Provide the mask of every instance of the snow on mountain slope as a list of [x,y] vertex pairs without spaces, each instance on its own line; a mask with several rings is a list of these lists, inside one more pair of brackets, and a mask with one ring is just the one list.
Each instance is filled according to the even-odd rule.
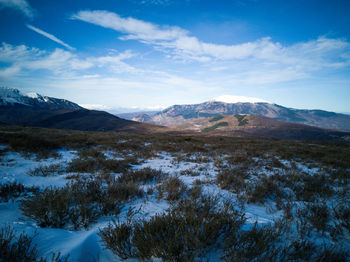
[[51,109],[83,109],[79,105],[64,99],[53,98],[47,96],[43,96],[37,93],[32,93],[24,94],[17,89],[5,87],[0,87],[0,106],[14,106],[17,104],[38,108]]
[[16,89],[10,88],[0,87],[0,105],[6,105],[10,104],[11,105],[16,103],[18,104],[22,104],[27,105],[23,100],[24,95],[18,90]]
[[226,95],[222,95],[222,96],[217,97],[212,100],[213,101],[228,103],[270,103],[269,101],[262,99],[253,97],[239,96]]

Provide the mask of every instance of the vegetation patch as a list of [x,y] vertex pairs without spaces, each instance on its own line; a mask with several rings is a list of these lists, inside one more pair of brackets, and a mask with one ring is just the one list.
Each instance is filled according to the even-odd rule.
[[209,122],[215,122],[220,120],[224,118],[224,116],[220,115],[218,116],[216,116],[210,119]]
[[213,250],[223,248],[221,239],[226,239],[245,223],[244,215],[238,212],[228,203],[224,204],[222,209],[218,209],[218,198],[202,198],[195,200],[184,200],[180,202],[166,213],[157,215],[149,219],[134,221],[129,220],[124,223],[118,222],[114,222],[99,232],[102,240],[106,246],[123,259],[132,258],[136,258],[142,260],[149,260],[153,257],[162,259],[162,261],[190,261],[199,260]]
[[121,175],[118,178],[118,182],[123,183],[131,183],[144,184],[152,182],[159,182],[166,177],[167,177],[167,174],[159,170],[155,170],[150,168],[145,168],[141,169],[129,172],[125,172]]
[[[348,143],[310,142],[225,137],[154,134],[143,135],[55,130],[15,127],[0,127],[4,132],[0,134],[0,141],[19,138],[37,142],[39,137],[67,149],[74,148],[79,153],[63,172],[72,171],[68,185],[61,188],[31,189],[17,183],[0,185],[1,202],[21,197],[20,207],[24,215],[43,227],[54,227],[77,230],[87,228],[102,216],[112,216],[117,220],[101,230],[101,237],[105,246],[122,259],[131,258],[142,261],[157,259],[164,261],[331,261],[349,261],[350,207],[349,202],[350,148]],[[31,172],[39,177],[62,172],[62,167],[46,166],[44,160],[42,164]],[[1,168],[14,178],[7,170],[14,170],[19,173],[16,165],[22,165],[16,159],[16,153],[8,158],[2,152],[4,162]],[[134,219],[124,213],[126,205],[132,208],[134,203],[143,206],[144,217]],[[150,168],[138,169],[132,165],[151,156],[158,156],[153,160],[159,171]],[[23,142],[10,149],[29,154],[38,152],[32,144]],[[271,224],[254,223],[251,219],[245,222],[244,215],[246,206],[252,220],[262,214]],[[149,217],[153,210],[148,209],[154,206],[161,212],[165,204],[171,207],[165,212]],[[207,196],[216,191],[221,198]],[[47,152],[55,152],[55,147],[48,146]],[[6,257],[5,261],[22,261],[18,259],[12,260]],[[141,190],[141,186],[146,189],[148,196]],[[119,158],[115,159],[108,158],[106,154]],[[2,203],[7,208],[16,206]],[[169,169],[169,174],[160,171]],[[48,183],[56,180],[47,178]],[[230,204],[225,203],[224,199],[230,200]],[[31,166],[29,159],[25,164]]]
[[[19,261],[24,262],[28,261],[33,262],[46,262],[47,260],[38,256],[38,251],[36,247],[33,243],[34,236],[28,236],[23,232],[17,236],[16,231],[11,227],[5,224],[0,230],[0,261]],[[51,262],[67,262],[69,256],[63,257],[62,258],[59,252],[58,254],[52,254]]]
[[245,119],[245,116],[247,115],[235,115],[235,116],[239,123],[238,126],[244,126],[248,123],[248,119]]
[[136,184],[111,182],[105,186],[100,179],[87,179],[80,179],[67,185],[62,188],[56,188],[52,187],[36,192],[31,196],[21,202],[20,208],[25,215],[37,222],[40,227],[52,227],[57,228],[72,227],[75,229],[86,228],[100,217],[104,215],[113,214],[115,215],[119,213],[124,203],[129,200],[135,197],[141,197],[143,193]]
[[67,172],[90,173],[95,173],[99,171],[108,172],[120,173],[126,171],[130,168],[130,164],[128,160],[117,160],[113,159],[95,158],[87,158],[83,159],[81,158],[78,158],[74,159],[69,163],[67,168]]
[[220,122],[210,127],[206,128],[203,129],[202,132],[208,132],[216,129],[220,127],[227,126],[228,126],[228,122]]
[[13,183],[0,184],[0,202],[8,202],[9,200],[17,198],[21,196],[25,195],[30,192],[34,192],[38,191],[38,188],[34,187],[25,187],[23,184],[15,182],[11,182]]
[[65,171],[64,170],[61,164],[52,164],[48,165],[40,165],[34,169],[28,171],[28,174],[31,176],[42,176],[44,177],[52,175],[56,173],[61,174]]

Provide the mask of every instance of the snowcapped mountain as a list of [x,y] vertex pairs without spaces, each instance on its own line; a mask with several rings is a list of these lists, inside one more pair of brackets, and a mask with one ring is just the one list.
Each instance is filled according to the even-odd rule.
[[122,131],[135,133],[140,132],[146,132],[154,128],[154,126],[123,119],[103,111],[89,110],[82,107],[77,104],[64,99],[60,99],[41,95],[36,93],[22,94],[18,89],[0,87],[0,124],[32,126],[67,129],[90,131]]
[[36,93],[23,94],[17,89],[4,87],[0,87],[0,106],[12,106],[21,105],[45,109],[55,110],[60,109],[83,109],[82,107],[74,103],[64,99],[59,99],[41,95]]
[[253,115],[258,115],[282,121],[288,122],[305,124],[323,128],[334,129],[338,129],[346,131],[350,131],[350,115],[343,114],[325,111],[323,110],[303,110],[284,107],[280,105],[274,104],[264,100],[253,98],[241,97],[224,96],[199,104],[177,105],[171,106],[155,114],[149,115],[149,118],[143,114],[139,116],[134,116],[132,120],[167,126],[177,125],[193,119],[205,117],[212,117],[220,115],[234,115],[238,114]]

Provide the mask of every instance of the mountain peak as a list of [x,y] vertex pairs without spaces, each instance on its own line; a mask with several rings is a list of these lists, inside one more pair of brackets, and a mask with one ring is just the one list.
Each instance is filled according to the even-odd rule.
[[43,97],[39,94],[37,93],[27,93],[26,95],[31,98],[36,99]]
[[241,96],[223,95],[210,100],[210,101],[229,103],[272,103],[263,99],[251,97]]
[[0,87],[0,106],[15,106],[19,104],[22,105],[27,106],[44,109],[73,109],[71,110],[79,109],[83,109],[79,105],[64,99],[53,98],[47,96],[43,96],[37,93],[32,93],[24,94],[17,89],[13,88],[4,87]]
[[6,87],[0,87],[0,105],[15,104],[15,103],[22,104],[27,104],[21,99],[23,96],[23,95],[18,89]]

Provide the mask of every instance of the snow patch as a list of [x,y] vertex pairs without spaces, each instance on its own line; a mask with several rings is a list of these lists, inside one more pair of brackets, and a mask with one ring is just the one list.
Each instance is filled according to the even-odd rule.
[[212,101],[228,103],[272,103],[268,101],[263,99],[251,97],[241,96],[223,95],[221,96],[219,96],[213,99]]

